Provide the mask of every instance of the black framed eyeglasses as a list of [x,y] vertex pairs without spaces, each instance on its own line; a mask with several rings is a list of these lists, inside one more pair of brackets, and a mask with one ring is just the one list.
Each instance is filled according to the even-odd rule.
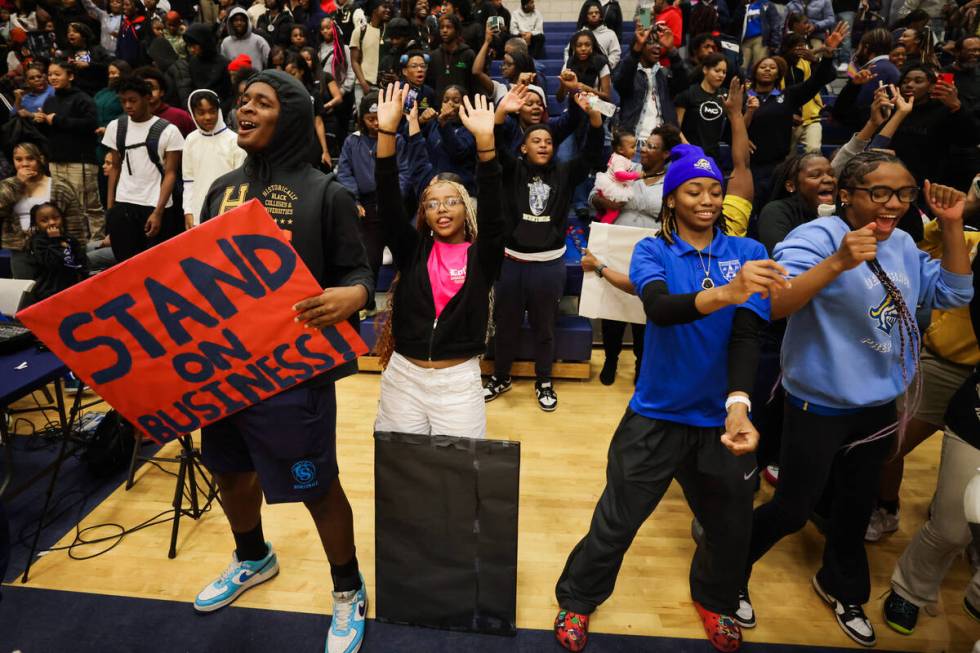
[[873,203],[885,204],[891,199],[893,195],[898,197],[899,201],[906,203],[912,203],[919,197],[919,187],[911,186],[895,189],[885,186],[874,186],[870,187],[853,187],[851,191],[866,191]]

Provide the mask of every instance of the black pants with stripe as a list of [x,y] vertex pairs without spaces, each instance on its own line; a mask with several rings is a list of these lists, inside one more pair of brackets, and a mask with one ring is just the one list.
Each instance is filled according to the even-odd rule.
[[824,590],[845,604],[865,604],[870,598],[870,580],[864,537],[877,494],[881,465],[892,449],[893,436],[847,449],[846,445],[869,436],[894,422],[896,418],[895,402],[866,409],[850,415],[823,416],[802,410],[787,402],[784,406],[785,414],[779,463],[779,481],[772,500],[756,509],[753,518],[749,568],[782,538],[803,528],[827,487],[832,498],[829,525],[818,579]]
[[677,479],[692,511],[706,532],[693,557],[689,576],[692,598],[711,611],[732,615],[738,606],[738,592],[744,581],[744,565],[748,552],[756,467],[754,455],[733,456],[719,440],[723,429],[694,427],[645,417],[628,409],[613,437],[608,453],[606,486],[595,509],[588,534],[573,549],[555,589],[560,607],[588,615],[611,594],[625,554],[638,530],[656,508],[673,479]]

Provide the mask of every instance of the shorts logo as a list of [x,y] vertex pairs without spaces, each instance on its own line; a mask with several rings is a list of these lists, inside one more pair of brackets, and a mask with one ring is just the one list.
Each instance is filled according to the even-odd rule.
[[876,321],[876,328],[889,335],[898,317],[898,311],[890,295],[886,294],[884,298],[877,306],[874,306],[869,309],[869,317]]
[[296,483],[292,488],[299,490],[312,488],[318,485],[316,477],[316,466],[312,461],[306,460],[296,462],[292,465],[291,470],[292,475]]
[[718,265],[724,278],[727,282],[731,282],[741,269],[741,261],[737,260],[719,261]]

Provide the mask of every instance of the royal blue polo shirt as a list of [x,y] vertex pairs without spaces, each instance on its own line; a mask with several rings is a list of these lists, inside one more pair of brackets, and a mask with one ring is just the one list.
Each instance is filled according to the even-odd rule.
[[[723,427],[727,413],[724,406],[728,393],[727,366],[729,341],[736,306],[729,306],[690,323],[659,327],[648,321],[646,328],[642,365],[630,406],[633,411],[652,419],[659,419],[700,427]],[[660,238],[645,238],[635,246],[630,267],[630,280],[640,297],[646,284],[655,281],[665,281],[670,294],[684,294],[701,291],[705,276],[702,259],[716,288],[733,280],[746,261],[769,259],[764,246],[753,239],[728,236],[716,229],[710,249],[704,248],[699,259],[698,251],[675,235],[673,245]],[[741,305],[768,321],[770,316],[770,302],[757,294]]]

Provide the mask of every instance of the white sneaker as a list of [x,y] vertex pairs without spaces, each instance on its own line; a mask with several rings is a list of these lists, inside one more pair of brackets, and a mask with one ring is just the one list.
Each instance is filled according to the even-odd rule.
[[367,607],[367,594],[362,575],[360,589],[344,592],[333,592],[333,613],[324,653],[356,653],[360,648],[364,638]]
[[882,508],[876,508],[872,514],[866,531],[865,540],[869,542],[877,542],[886,534],[897,531],[899,527],[899,512],[893,514]]
[[815,575],[812,579],[812,584],[817,594],[830,606],[839,625],[844,632],[856,642],[867,647],[873,647],[876,642],[875,632],[861,605],[851,604],[843,604],[823,589]]

